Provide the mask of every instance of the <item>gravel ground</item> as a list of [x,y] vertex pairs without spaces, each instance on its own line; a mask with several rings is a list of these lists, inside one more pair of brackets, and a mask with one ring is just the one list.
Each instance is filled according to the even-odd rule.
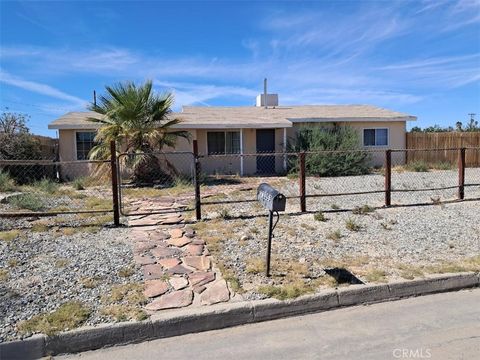
[[[299,211],[298,199],[287,199],[287,212],[281,216],[273,241],[272,261],[291,262],[308,266],[308,277],[315,278],[325,275],[324,269],[332,264],[346,264],[353,273],[364,280],[370,270],[380,270],[385,276],[385,281],[403,278],[406,270],[444,264],[448,262],[460,262],[480,255],[480,201],[476,200],[457,203],[437,204],[437,202],[456,198],[457,189],[407,193],[392,193],[392,204],[430,203],[426,206],[395,207],[387,209],[378,208],[374,211],[363,215],[355,215],[352,211],[334,212],[331,208],[350,209],[367,204],[374,207],[383,205],[384,195],[346,196],[311,198],[307,200],[307,210],[312,212],[322,210],[327,220],[323,222],[314,220],[314,214],[294,214]],[[261,275],[248,272],[248,263],[255,259],[263,261],[266,249],[267,225],[266,217],[257,216],[266,213],[256,202],[204,207],[207,217],[216,218],[227,215],[230,219],[220,223],[222,228],[215,230],[216,224],[206,230],[206,234],[223,237],[219,251],[214,252],[216,259],[235,274],[243,288],[247,290],[246,298],[262,297],[254,290],[260,285],[282,283],[282,277],[286,275],[277,272],[270,280]],[[307,193],[339,193],[347,191],[368,191],[382,188],[384,180],[382,175],[329,178],[307,178]],[[457,171],[432,171],[424,173],[403,172],[392,175],[394,189],[418,189],[428,187],[454,186],[458,180]],[[278,178],[264,179],[290,196],[298,191],[297,181]],[[467,169],[466,183],[480,183],[480,169]],[[470,186],[465,189],[466,198],[480,198],[480,186]],[[358,231],[348,230],[346,224],[348,220],[359,226]],[[240,192],[232,192],[226,199],[238,198]],[[253,195],[253,189],[249,194],[243,193],[246,198]],[[335,239],[334,232],[340,233],[340,238]]]
[[[0,268],[9,271],[6,279],[0,281],[0,342],[30,335],[16,333],[15,325],[20,321],[28,319],[37,314],[54,310],[62,303],[72,300],[81,301],[93,310],[87,325],[113,321],[99,313],[101,295],[108,294],[112,285],[142,281],[142,276],[138,270],[129,278],[119,277],[118,271],[132,264],[133,259],[132,248],[127,236],[128,229],[103,227],[96,233],[80,232],[66,236],[57,229],[41,232],[26,231],[22,237],[9,241],[0,241]],[[0,228],[23,228],[29,225],[29,219],[18,220],[0,219]],[[85,278],[97,278],[98,282],[94,288],[85,288],[80,280]],[[70,221],[66,224],[71,226],[80,222],[74,217],[70,215]]]
[[[393,280],[402,278],[402,272],[406,267],[418,268],[441,264],[445,262],[457,262],[480,255],[480,220],[479,201],[403,208],[380,209],[364,215],[356,215],[351,212],[325,213],[326,222],[315,221],[313,214],[295,215],[282,215],[275,231],[272,246],[272,272],[275,279],[268,279],[262,274],[253,274],[248,272],[248,264],[253,258],[263,262],[266,252],[267,227],[266,218],[258,218],[227,220],[223,227],[231,226],[232,230],[215,254],[216,261],[221,261],[227,268],[232,270],[242,285],[247,291],[246,298],[258,298],[255,289],[260,285],[282,283],[281,276],[285,276],[275,268],[275,262],[305,264],[309,270],[308,277],[315,278],[325,275],[324,268],[340,263],[344,264],[347,269],[365,281],[365,276],[371,268],[384,271],[386,279]],[[361,227],[357,232],[346,228],[347,220],[352,220]],[[330,234],[338,230],[342,236],[338,239],[330,239]]]

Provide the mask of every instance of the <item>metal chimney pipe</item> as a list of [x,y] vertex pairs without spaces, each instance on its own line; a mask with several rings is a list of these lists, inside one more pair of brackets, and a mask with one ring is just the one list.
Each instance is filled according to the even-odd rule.
[[267,109],[267,78],[264,78],[264,108]]

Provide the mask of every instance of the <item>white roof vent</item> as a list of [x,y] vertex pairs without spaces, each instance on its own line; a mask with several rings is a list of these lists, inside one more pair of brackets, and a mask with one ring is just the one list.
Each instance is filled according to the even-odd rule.
[[266,97],[266,104],[265,101],[265,94],[258,94],[256,98],[256,105],[257,107],[261,107],[265,106],[272,107],[278,106],[278,94],[267,94]]

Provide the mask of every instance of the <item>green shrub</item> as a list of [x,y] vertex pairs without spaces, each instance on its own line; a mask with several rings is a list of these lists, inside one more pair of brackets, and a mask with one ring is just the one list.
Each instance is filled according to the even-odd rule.
[[358,224],[354,219],[350,218],[346,220],[346,228],[351,231],[355,231],[355,232],[360,230],[361,229],[361,225]]
[[45,205],[42,199],[38,196],[30,193],[25,193],[27,194],[22,194],[8,198],[8,203],[17,208],[21,209],[25,209],[33,211],[40,211],[44,209]]
[[39,181],[36,181],[33,185],[35,188],[45,193],[52,194],[56,193],[57,192],[59,188],[59,184],[49,179],[45,178],[44,178]]
[[376,211],[375,210],[374,208],[366,204],[360,207],[358,206],[353,209],[352,212],[354,214],[362,215],[365,214],[372,212]]
[[319,211],[314,214],[314,220],[323,222],[327,221],[327,220],[323,212]]
[[86,184],[85,177],[78,177],[73,180],[72,185],[75,190],[85,190],[86,186]]
[[[293,152],[308,151],[315,152],[306,154],[305,160],[306,174],[316,176],[339,176],[360,175],[369,173],[370,169],[369,165],[370,157],[369,153],[361,150],[359,133],[354,129],[349,127],[334,126],[330,128],[315,126],[305,126],[300,128],[297,133],[294,145],[289,144],[289,151]],[[295,162],[290,162],[290,171],[298,171],[298,162],[295,158]]]
[[427,163],[424,161],[420,160],[416,160],[406,165],[406,169],[410,171],[419,172],[427,172],[429,171],[429,167]]
[[8,192],[15,191],[16,189],[15,183],[8,173],[0,171],[0,192]]
[[437,170],[452,170],[454,167],[451,163],[447,162],[438,162],[440,163],[433,164],[432,167],[433,168]]

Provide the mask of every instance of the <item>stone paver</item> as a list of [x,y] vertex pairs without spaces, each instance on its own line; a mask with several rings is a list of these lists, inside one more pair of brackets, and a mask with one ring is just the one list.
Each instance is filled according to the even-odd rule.
[[[213,271],[211,258],[203,240],[197,237],[195,231],[186,225],[184,217],[181,213],[170,212],[165,214],[155,214],[144,216],[136,216],[129,219],[129,225],[134,226],[131,231],[130,236],[134,244],[134,260],[143,270],[145,282],[145,288],[144,293],[147,298],[155,298],[152,302],[146,305],[145,309],[151,312],[165,309],[213,304],[230,300],[230,293],[225,281]],[[140,211],[177,210],[185,209],[186,205],[182,203],[182,199],[170,197],[161,197],[161,198],[137,200],[133,205]]]
[[137,264],[142,265],[154,264],[156,263],[156,259],[153,257],[149,255],[145,255],[141,254],[143,255],[136,255],[134,256],[134,260]]
[[185,237],[181,237],[179,238],[173,238],[167,241],[169,245],[177,246],[178,247],[182,247],[192,242],[192,239],[190,238]]
[[191,286],[200,285],[204,285],[215,280],[215,273],[211,272],[204,271],[200,272],[195,272],[189,275],[189,281]]
[[190,256],[182,258],[182,260],[185,264],[198,270],[203,270],[201,271],[209,270],[211,265],[211,262],[209,257],[203,256]]
[[161,259],[175,256],[181,254],[181,252],[179,249],[168,247],[158,247],[154,248],[150,251],[152,255],[153,255],[157,258]]
[[201,295],[201,303],[205,305],[209,305],[228,301],[230,297],[230,294],[225,280],[222,279],[217,281],[209,286],[207,288]]
[[165,275],[163,267],[159,264],[151,264],[143,266],[144,277],[146,280],[155,279],[159,279],[163,277]]
[[158,262],[159,264],[168,269],[172,268],[180,264],[182,262],[177,258],[168,258],[166,259],[160,259]]
[[145,305],[145,309],[151,311],[155,311],[164,309],[184,307],[190,305],[193,300],[193,294],[192,290],[181,290],[166,294],[155,300],[149,304]]
[[182,229],[175,228],[168,231],[172,239],[174,238],[178,238],[182,237],[182,236],[184,232]]
[[145,282],[145,286],[144,295],[149,298],[155,297],[163,294],[167,292],[169,288],[169,287],[168,283],[163,280],[150,280]]
[[190,244],[186,246],[185,253],[186,255],[197,256],[201,255],[203,252],[204,246],[202,245],[198,245]]
[[167,270],[167,273],[170,274],[180,274],[178,275],[188,274],[193,272],[192,270],[182,265],[177,265]]

